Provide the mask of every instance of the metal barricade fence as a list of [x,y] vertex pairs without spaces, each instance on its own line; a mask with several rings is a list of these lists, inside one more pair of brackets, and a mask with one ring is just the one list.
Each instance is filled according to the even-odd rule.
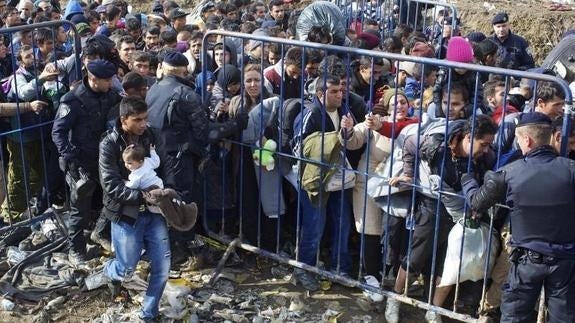
[[[1,145],[0,156],[2,163],[2,175],[1,189],[6,197],[2,196],[2,215],[9,225],[0,228],[0,233],[3,237],[2,243],[6,245],[5,239],[19,230],[29,232],[31,226],[37,229],[47,220],[52,221],[49,228],[59,232],[58,238],[9,271],[18,272],[23,264],[65,246],[68,240],[66,225],[59,213],[50,208],[56,201],[56,194],[60,199],[57,204],[63,203],[66,196],[64,176],[58,166],[58,153],[52,141],[51,132],[53,122],[60,98],[67,90],[58,75],[61,75],[58,64],[60,50],[57,46],[62,33],[67,33],[65,45],[74,68],[61,74],[75,75],[77,79],[82,80],[80,57],[80,38],[74,24],[68,21],[51,21],[40,23],[0,29],[0,33],[3,42],[9,45],[7,62],[12,65],[6,68],[11,73],[2,80],[3,92],[8,104],[14,104],[12,115],[3,115],[3,130],[0,134]],[[43,74],[44,66],[48,63],[53,64],[55,71]],[[43,78],[50,73],[52,77]],[[43,44],[37,43],[40,38]],[[31,103],[39,101],[44,103]],[[41,50],[38,45],[43,45]],[[41,105],[41,109],[36,108]]]
[[[243,49],[248,41],[253,45],[277,42],[286,61],[263,70],[250,66],[244,69],[247,56],[239,60],[241,79],[233,110],[226,104],[221,112],[249,113],[250,120],[241,137],[228,139],[225,144],[215,147],[214,160],[220,166],[204,178],[204,196],[222,203],[208,206],[207,198],[200,202],[204,229],[209,236],[230,246],[212,276],[213,282],[233,250],[238,247],[248,251],[349,286],[356,287],[461,321],[476,322],[474,316],[458,312],[461,268],[466,230],[464,228],[458,252],[453,311],[433,305],[432,301],[437,292],[434,280],[429,285],[427,300],[407,297],[414,235],[418,201],[425,191],[434,203],[428,220],[434,222],[431,245],[424,253],[431,263],[422,265],[418,272],[434,278],[442,276],[438,269],[443,266],[441,254],[446,252],[446,231],[440,233],[440,216],[446,212],[447,198],[461,206],[459,222],[465,227],[471,218],[460,192],[446,185],[445,163],[451,159],[445,148],[440,158],[440,179],[433,185],[427,176],[417,177],[422,165],[420,147],[425,112],[423,108],[424,90],[417,94],[418,103],[411,104],[419,118],[415,125],[416,143],[413,182],[403,182],[410,193],[405,219],[392,216],[391,197],[378,206],[377,221],[383,226],[374,230],[366,225],[367,211],[373,200],[367,193],[369,179],[380,179],[387,196],[391,195],[392,169],[386,169],[389,173],[370,171],[373,152],[372,141],[379,135],[367,129],[361,163],[352,169],[344,158],[328,160],[329,131],[338,133],[344,156],[350,157],[345,131],[337,130],[343,114],[334,117],[321,108],[338,100],[345,115],[351,113],[364,103],[364,113],[371,117],[376,107],[375,68],[382,60],[410,62],[423,67],[419,71],[422,88],[426,67],[444,69],[443,98],[435,108],[445,121],[435,133],[443,134],[443,145],[447,145],[448,131],[456,118],[450,119],[456,104],[455,97],[464,98],[463,91],[455,93],[457,73],[465,72],[471,78],[471,109],[467,112],[472,135],[484,99],[477,95],[482,83],[481,78],[488,74],[499,76],[506,87],[520,78],[557,84],[566,97],[564,129],[568,129],[572,110],[572,94],[564,81],[554,76],[432,59],[223,31],[208,31],[204,37],[202,54],[204,85],[207,65],[212,58],[208,52],[208,36],[217,35],[226,44],[239,39]],[[391,218],[406,227],[399,229],[408,240],[402,256],[405,260],[395,263],[395,267],[405,266],[404,293],[398,293],[381,288],[388,263],[390,243]],[[375,231],[381,262],[379,270],[380,289],[358,279],[364,276],[365,249],[368,244],[366,230]],[[482,304],[485,296],[490,270],[493,240],[498,240],[492,216],[483,221],[489,235],[483,262]],[[331,65],[324,59],[315,82],[306,82],[306,55],[313,50],[328,54],[338,63]],[[319,110],[318,125],[321,135],[315,141],[317,151],[311,155],[310,144],[296,138],[303,135],[305,119],[311,116],[311,109]],[[352,100],[351,88],[359,70],[353,70],[351,62],[358,57],[371,63],[361,67],[369,88],[360,102]],[[389,141],[387,162],[393,165],[397,143],[398,104],[388,110]],[[353,269],[349,265],[348,239],[352,223],[352,208],[360,240],[357,248],[360,260]],[[319,259],[324,259],[321,244],[327,235],[332,239],[330,271],[321,267]],[[298,147],[288,151],[279,149],[285,135],[283,129],[292,129]],[[349,203],[350,190],[346,188],[346,173],[354,173],[356,180],[354,194],[358,191],[363,195]],[[327,172],[338,172],[340,184],[331,193],[325,190]],[[275,168],[269,169],[254,164],[255,159],[262,164],[265,154],[275,155]],[[299,93],[294,99],[301,104],[289,113],[285,105],[292,93]],[[508,91],[504,93],[501,118],[509,117]],[[284,124],[287,113],[301,114],[292,126]],[[221,84],[222,102],[229,104],[226,93],[233,90],[225,84]],[[562,131],[561,151],[565,155],[569,132]],[[311,165],[318,167],[315,182],[305,173]],[[223,60],[216,64],[222,74],[226,72],[225,55],[215,55]],[[288,244],[296,245],[295,257],[286,256]],[[264,100],[267,86],[277,98]],[[471,136],[467,156],[472,155],[475,135]],[[498,127],[498,137],[502,138],[505,129],[503,120]],[[271,138],[276,139],[278,149],[264,143]],[[207,90],[202,89],[202,100],[209,106]],[[332,88],[334,74],[340,79],[339,87]],[[232,194],[232,203],[224,204],[225,194]],[[398,84],[403,83],[398,73],[391,82]],[[306,87],[311,92],[312,102],[305,97]],[[331,220],[339,222],[331,225],[329,233],[325,224]],[[472,158],[468,158],[464,165],[469,172]],[[310,203],[316,196],[320,204],[314,206]],[[496,165],[502,165],[500,151]],[[260,57],[257,61],[263,66],[265,61]],[[234,211],[238,224],[234,225]],[[498,139],[498,149],[503,139]],[[333,127],[327,126],[331,119]]]
[[410,26],[415,30],[424,32],[429,41],[434,41],[440,43],[442,40],[443,22],[439,23],[437,20],[440,16],[453,18],[451,24],[451,35],[453,35],[458,25],[458,14],[455,5],[449,3],[429,0],[401,0],[396,6],[395,1],[377,1],[374,5],[373,1],[367,0],[355,1],[335,0],[334,2],[342,11],[347,20],[345,25],[359,32],[365,29],[365,24],[366,20],[375,20],[379,25],[381,40],[392,36],[395,28],[402,24]]

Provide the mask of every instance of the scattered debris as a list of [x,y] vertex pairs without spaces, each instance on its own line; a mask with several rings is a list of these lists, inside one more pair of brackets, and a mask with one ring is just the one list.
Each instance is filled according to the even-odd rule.
[[2,299],[0,302],[0,306],[3,312],[4,311],[13,311],[15,307],[15,304],[11,301],[7,299]]
[[66,297],[64,296],[60,296],[48,302],[44,308],[47,311],[56,310],[58,306],[62,304],[66,301]]

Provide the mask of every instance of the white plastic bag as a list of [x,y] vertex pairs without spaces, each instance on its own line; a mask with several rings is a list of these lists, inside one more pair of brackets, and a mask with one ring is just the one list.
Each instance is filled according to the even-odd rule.
[[[457,276],[460,264],[461,242],[464,237],[461,269],[461,273],[459,278],[459,282],[463,282],[468,280],[477,281],[483,278],[485,263],[487,261],[489,237],[489,226],[483,223],[477,228],[465,227],[465,236],[463,236],[464,227],[459,220],[450,231],[448,239],[448,245],[440,287],[457,284]],[[500,243],[497,237],[493,236],[492,243],[491,254],[489,259],[488,276],[492,269],[496,258]]]
[[[352,168],[347,158],[345,159],[346,165],[345,176],[343,168],[338,168],[336,172],[330,177],[328,181],[325,185],[325,192],[333,192],[351,188],[355,186],[355,179],[356,181],[355,173]],[[342,184],[342,176],[343,178],[343,187]]]

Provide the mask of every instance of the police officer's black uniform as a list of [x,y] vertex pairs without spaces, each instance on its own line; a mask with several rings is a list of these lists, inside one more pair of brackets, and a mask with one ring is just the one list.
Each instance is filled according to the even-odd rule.
[[[172,187],[180,193],[185,202],[197,201],[199,191],[193,191],[199,165],[207,155],[207,144],[231,135],[244,128],[247,124],[247,113],[239,114],[237,118],[225,123],[211,123],[207,111],[202,104],[199,96],[185,79],[172,75],[164,77],[150,88],[145,99],[149,107],[148,114],[148,120],[151,127],[159,130],[159,143],[156,149],[165,156],[162,178],[165,186]],[[167,53],[163,63],[173,66],[187,66],[187,59],[179,53]]]
[[[503,287],[501,311],[502,315],[501,322],[534,322],[533,311],[543,285],[545,289],[550,322],[575,322],[575,251],[575,218],[572,213],[575,208],[575,161],[559,156],[550,146],[544,145],[529,152],[521,159],[507,165],[496,173],[491,172],[486,175],[484,184],[480,188],[472,177],[467,175],[462,178],[462,183],[467,200],[474,210],[485,210],[498,202],[503,202],[511,208],[510,221],[512,233],[511,244],[515,248],[511,257],[512,262],[506,283]],[[551,120],[546,116],[538,112],[522,115],[517,127],[531,123],[551,125]]]
[[[527,70],[535,67],[535,63],[531,54],[528,50],[529,44],[527,40],[520,36],[513,34],[510,30],[508,36],[503,40],[501,40],[494,34],[488,37],[497,44],[499,48],[498,52],[499,60],[499,64],[507,68],[519,70]],[[493,18],[492,23],[493,25],[501,23],[506,23],[510,20],[506,13],[499,13]]]
[[[69,232],[71,240],[71,254],[73,253],[81,259],[86,252],[86,242],[83,235],[83,231],[91,219],[91,209],[94,192],[98,186],[98,147],[101,137],[106,131],[111,109],[116,107],[121,99],[120,95],[112,89],[105,93],[99,93],[92,90],[89,85],[87,78],[84,78],[83,83],[74,90],[63,96],[52,128],[52,139],[57,148],[61,158],[62,166],[68,174],[68,182],[71,192],[71,206],[79,211],[70,213]],[[114,64],[98,59],[96,64],[89,63],[88,69],[101,67],[101,63],[107,66]],[[83,181],[84,186],[77,186],[72,182]],[[101,74],[101,69],[97,74],[109,78],[107,74]],[[80,187],[80,191],[75,190]]]

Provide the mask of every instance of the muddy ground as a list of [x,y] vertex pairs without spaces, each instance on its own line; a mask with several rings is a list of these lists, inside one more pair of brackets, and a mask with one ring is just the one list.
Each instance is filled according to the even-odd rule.
[[[373,303],[362,295],[362,291],[323,281],[321,291],[310,293],[293,283],[292,269],[241,251],[229,261],[214,285],[207,284],[215,264],[223,253],[223,245],[212,244],[212,248],[201,248],[202,258],[191,258],[180,264],[170,273],[169,288],[189,288],[190,292],[189,296],[180,298],[187,311],[180,311],[179,319],[163,318],[162,322],[328,322],[384,322],[384,303]],[[16,306],[12,312],[0,311],[0,322],[38,323],[59,322],[95,322],[99,323],[138,322],[136,315],[143,294],[130,288],[131,303],[113,304],[108,287],[104,286],[92,291],[82,291],[77,287],[71,287],[53,294],[37,304],[27,303],[15,300]],[[409,323],[422,322],[424,312],[405,305],[402,309],[402,321]],[[145,264],[141,261],[136,272],[137,277],[144,277],[147,270]],[[159,310],[166,315],[165,310],[171,310],[170,302],[163,302]],[[413,290],[413,296],[421,296],[423,292],[422,288]],[[55,305],[51,305],[55,299],[62,300]],[[96,263],[106,258],[96,259],[90,262]]]

